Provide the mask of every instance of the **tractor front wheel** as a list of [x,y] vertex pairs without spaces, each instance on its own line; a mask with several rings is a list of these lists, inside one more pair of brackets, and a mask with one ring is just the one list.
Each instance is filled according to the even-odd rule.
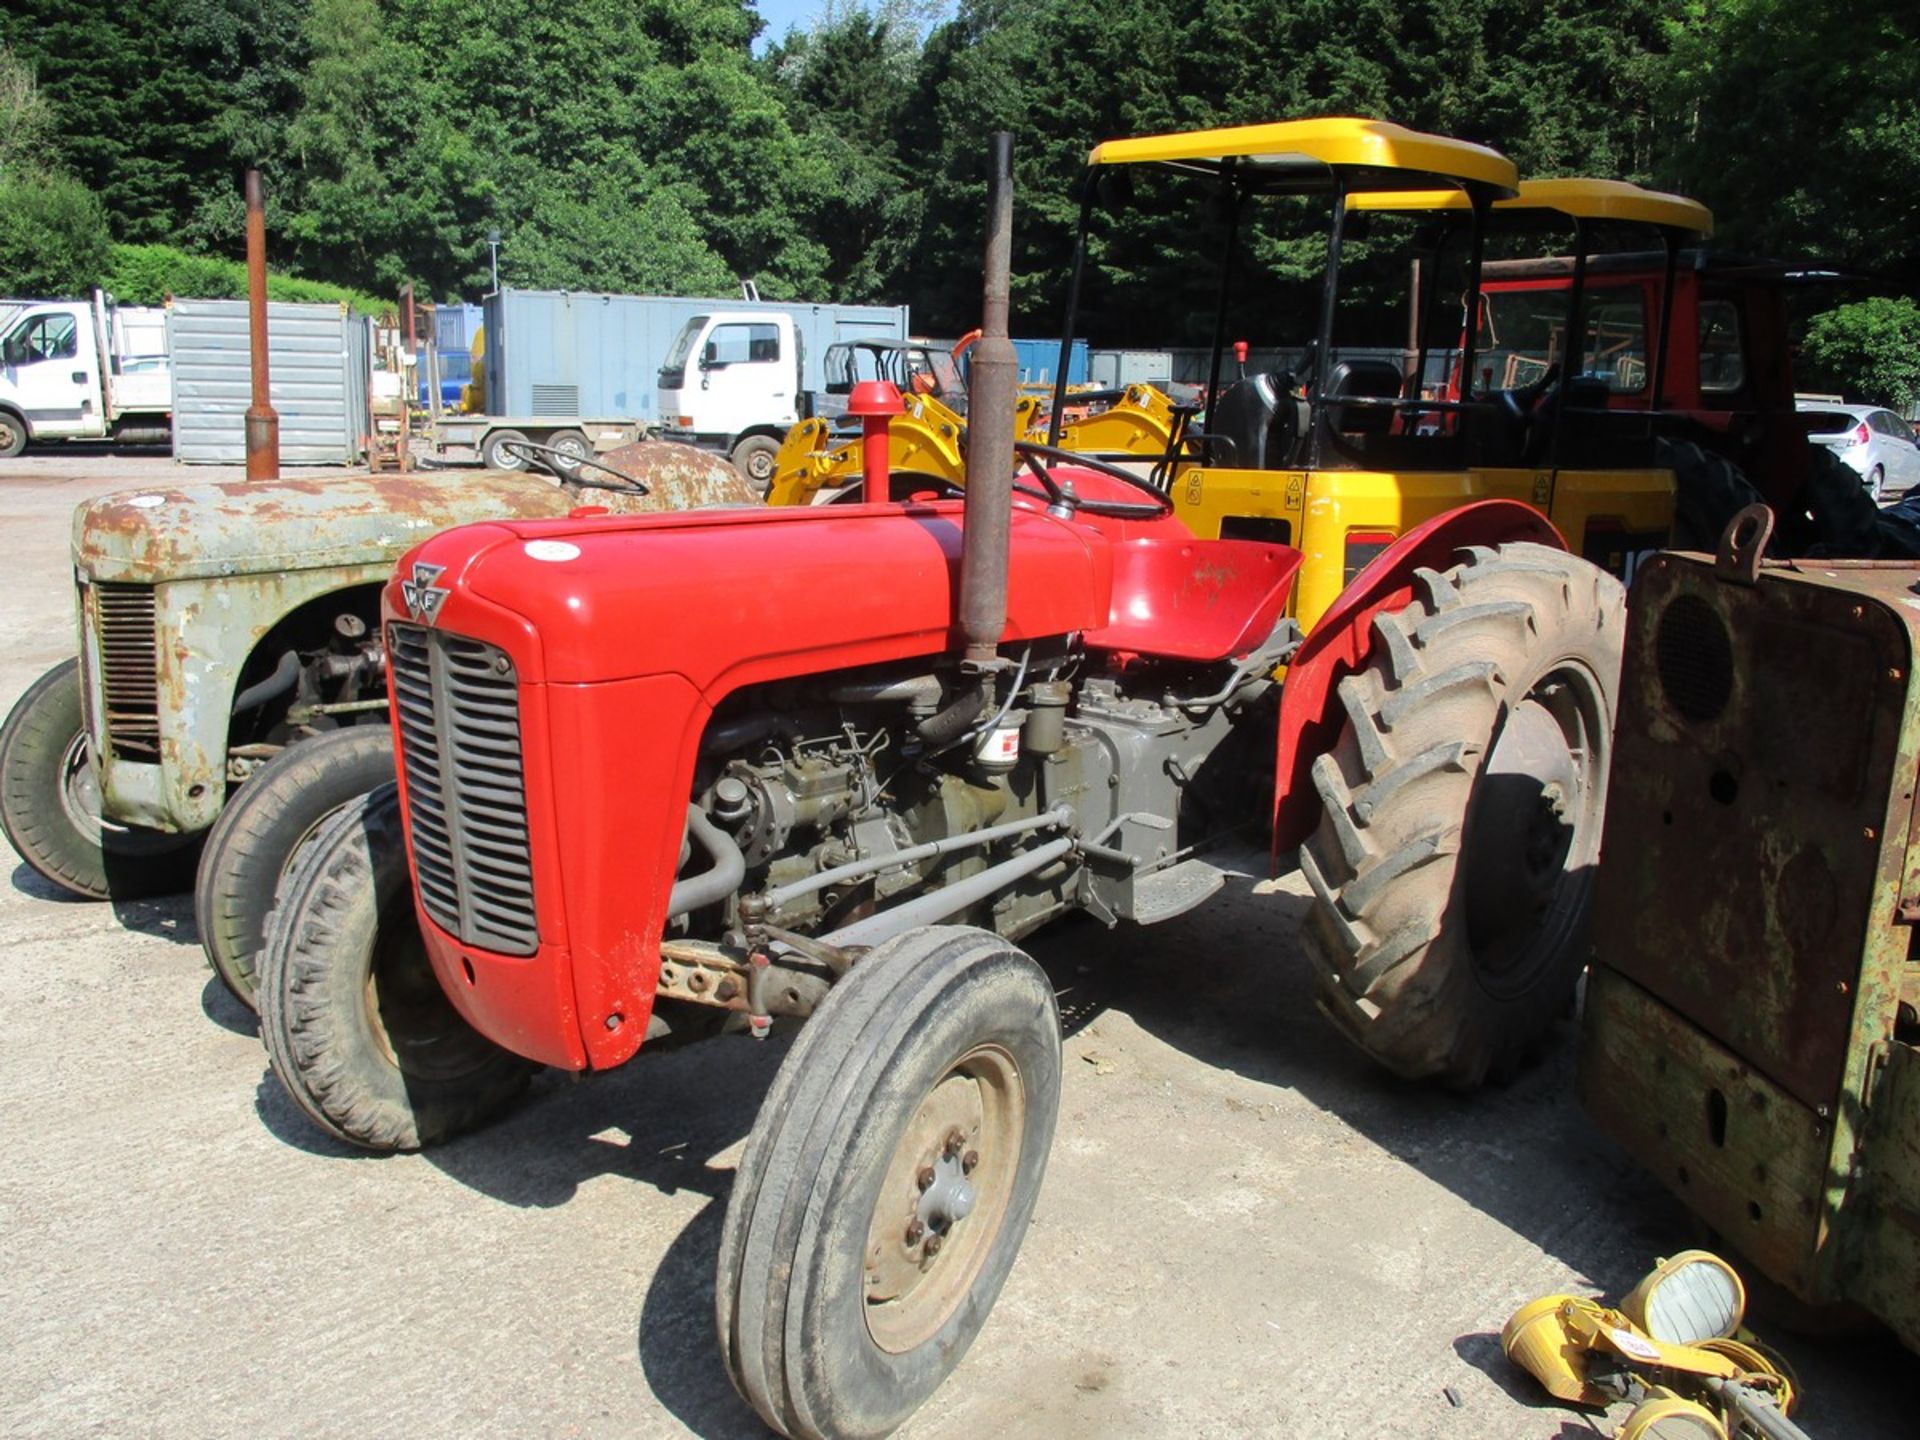
[[1052,986],[1031,959],[1004,940],[972,928],[927,926],[878,947],[830,992],[787,1056],[751,1132],[727,1207],[716,1285],[716,1314],[723,1351],[735,1386],[768,1424],[785,1436],[857,1440],[891,1434],[952,1372],[987,1318],[1017,1255],[1040,1188],[1060,1102],[1061,1036]]
[[1324,1010],[1358,1046],[1399,1074],[1466,1088],[1511,1074],[1537,1051],[1567,1004],[1587,956],[1587,928],[1600,839],[1624,631],[1624,591],[1617,581],[1585,561],[1549,547],[1519,544],[1479,551],[1446,574],[1420,570],[1412,603],[1374,620],[1378,644],[1366,667],[1338,683],[1346,721],[1338,743],[1312,766],[1324,816],[1299,858],[1317,901],[1307,932]]
[[176,834],[106,822],[102,819],[100,789],[85,730],[77,658],[58,663],[25,691],[0,728],[0,826],[20,857],[45,879],[80,899],[123,900],[175,893],[190,888],[202,834]]
[[262,767],[226,806],[210,832],[195,884],[195,914],[203,948],[214,971],[233,995],[250,1009],[257,1009],[256,964],[283,879],[301,850],[340,809],[394,777],[394,753],[390,729],[373,723],[297,741]]
[[493,1119],[522,1095],[536,1066],[482,1037],[453,1009],[431,968],[413,910],[396,787],[391,781],[341,809],[306,846],[289,871],[256,969],[262,1034],[272,1068],[296,1104],[322,1129],[351,1144],[378,1151],[414,1150],[450,1138]]

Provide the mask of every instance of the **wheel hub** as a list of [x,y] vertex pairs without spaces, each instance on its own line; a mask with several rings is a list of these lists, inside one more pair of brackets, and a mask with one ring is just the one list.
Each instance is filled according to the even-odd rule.
[[865,1251],[864,1291],[869,1332],[881,1348],[898,1354],[912,1349],[937,1332],[964,1299],[997,1232],[1013,1188],[1026,1109],[1012,1058],[996,1046],[981,1046],[960,1061],[931,1090],[898,1140],[876,1203]]
[[69,821],[78,832],[98,841],[102,835],[101,802],[96,768],[91,764],[86,738],[82,733],[70,743],[62,760],[61,801]]
[[1477,972],[1494,992],[1523,991],[1560,931],[1578,913],[1588,880],[1579,870],[1592,848],[1594,814],[1591,698],[1574,677],[1549,676],[1509,713],[1486,761],[1476,791],[1464,854],[1467,930]]

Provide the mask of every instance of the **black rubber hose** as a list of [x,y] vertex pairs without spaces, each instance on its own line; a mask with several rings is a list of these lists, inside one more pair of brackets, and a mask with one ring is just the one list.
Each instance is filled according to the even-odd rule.
[[945,707],[921,723],[916,730],[923,741],[937,751],[957,740],[975,723],[991,702],[993,693],[990,679],[983,678],[976,689],[963,692]]
[[294,687],[300,674],[301,664],[298,654],[290,650],[283,654],[274,671],[266,677],[243,690],[234,700],[231,713],[238,714],[251,710],[279,697]]

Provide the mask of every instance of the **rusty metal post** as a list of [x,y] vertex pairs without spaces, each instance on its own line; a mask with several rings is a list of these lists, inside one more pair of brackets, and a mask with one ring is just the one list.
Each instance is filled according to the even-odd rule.
[[1009,314],[1013,183],[1011,133],[998,131],[991,137],[982,329],[970,359],[964,536],[957,617],[966,643],[965,659],[978,665],[994,662],[1006,622],[1017,359],[1008,331]]
[[271,406],[268,353],[264,204],[259,171],[249,168],[245,175],[245,191],[251,373],[251,403],[245,415],[246,477],[251,480],[279,479],[279,428],[277,414]]

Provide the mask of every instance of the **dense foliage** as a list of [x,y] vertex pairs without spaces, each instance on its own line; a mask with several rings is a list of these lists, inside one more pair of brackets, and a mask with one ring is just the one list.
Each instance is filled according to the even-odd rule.
[[[1528,174],[1597,173],[1674,186],[1715,206],[1723,244],[1759,252],[1830,257],[1871,271],[1896,293],[1920,278],[1920,16],[1909,0],[1814,6],[1791,0],[956,0],[834,0],[815,26],[752,49],[761,23],[749,0],[131,0],[106,8],[73,0],[12,0],[0,36],[37,76],[41,121],[0,142],[0,165],[71,175],[103,204],[114,240],[233,258],[240,252],[239,172],[254,162],[268,175],[275,264],[335,284],[386,295],[408,279],[434,295],[473,297],[488,287],[488,232],[500,233],[501,280],[514,285],[699,293],[755,278],[765,295],[910,302],[921,329],[955,334],[975,321],[985,134],[1006,126],[1018,135],[1016,326],[1041,333],[1057,323],[1086,147],[1102,136],[1314,114],[1367,113],[1498,145]],[[1089,261],[1084,314],[1097,341],[1162,345],[1202,339],[1221,219],[1195,188],[1144,186],[1132,207],[1103,216]],[[1268,311],[1248,318],[1252,339],[1277,344],[1298,334],[1318,257],[1317,218],[1267,206],[1247,238],[1244,267],[1267,278]],[[1353,303],[1386,328],[1403,273],[1359,252]],[[0,291],[19,284],[0,258]]]
[[1816,316],[1808,328],[1805,345],[1808,375],[1815,381],[1851,395],[1906,411],[1920,399],[1920,305],[1904,297],[1876,297],[1844,305]]

